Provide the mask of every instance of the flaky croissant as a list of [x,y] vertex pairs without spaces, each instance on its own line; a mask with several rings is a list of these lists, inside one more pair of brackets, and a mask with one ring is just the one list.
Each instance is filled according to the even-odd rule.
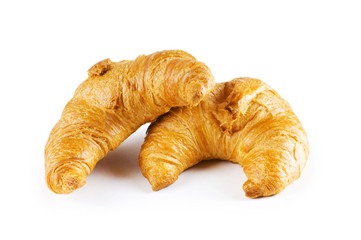
[[183,51],[174,50],[157,52],[147,56],[143,55],[132,61],[113,62],[108,59],[101,61],[88,70],[88,79],[78,87],[72,99],[67,103],[60,120],[52,130],[45,148],[45,159],[46,181],[50,189],[56,193],[69,193],[85,184],[87,175],[91,172],[97,162],[105,156],[107,152],[114,149],[131,134],[144,123],[153,121],[159,116],[167,112],[173,107],[198,104],[205,95],[210,91],[214,84],[214,80],[210,70],[206,65],[198,61],[191,55]]
[[203,160],[216,159],[227,160],[241,164],[248,179],[243,186],[246,196],[253,198],[277,194],[293,181],[299,177],[306,163],[309,150],[307,136],[301,124],[288,103],[284,100],[272,89],[260,80],[249,78],[239,78],[228,82],[216,84],[215,88],[201,102],[198,106],[176,108],[161,117],[149,127],[147,135],[139,156],[140,166],[143,174],[149,181],[154,190],[159,190],[175,182],[181,172]]

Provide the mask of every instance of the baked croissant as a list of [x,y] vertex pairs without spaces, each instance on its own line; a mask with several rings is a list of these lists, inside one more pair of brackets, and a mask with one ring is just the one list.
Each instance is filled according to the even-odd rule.
[[66,105],[60,120],[52,130],[45,148],[45,159],[46,181],[50,189],[56,193],[69,193],[85,184],[87,175],[91,172],[97,162],[105,156],[109,150],[113,150],[133,132],[145,123],[153,121],[159,116],[167,112],[173,107],[199,104],[200,100],[213,88],[214,80],[209,68],[184,51],[173,50],[157,52],[147,56],[141,55],[133,61],[112,62],[108,59],[101,61],[88,70],[88,79],[78,87],[73,97]]
[[149,181],[154,190],[160,190],[176,181],[180,173],[203,160],[216,159],[228,160],[241,165],[248,179],[243,186],[246,196],[252,198],[274,195],[282,191],[286,186],[299,177],[306,163],[309,151],[307,136],[301,124],[288,103],[284,100],[272,89],[260,80],[249,78],[239,78],[228,82],[216,84],[214,88],[201,102],[198,106],[179,107],[162,116],[150,126],[139,156],[140,166],[143,174]]

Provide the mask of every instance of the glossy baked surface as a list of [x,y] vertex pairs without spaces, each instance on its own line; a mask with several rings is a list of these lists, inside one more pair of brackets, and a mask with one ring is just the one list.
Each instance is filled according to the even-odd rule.
[[97,162],[105,156],[109,150],[113,150],[124,140],[144,123],[153,121],[159,116],[167,112],[173,107],[198,104],[201,100],[214,86],[214,79],[208,67],[186,52],[178,50],[157,52],[147,56],[143,55],[132,61],[113,62],[108,59],[101,61],[93,66],[88,72],[89,77],[77,89],[73,98],[66,104],[61,118],[50,134],[45,150],[45,160],[46,180],[50,189],[56,193],[69,193],[85,184],[87,175],[91,172]]
[[139,158],[143,175],[148,179],[152,186],[153,190],[159,190],[173,183],[183,171],[203,160],[216,159],[221,159],[239,163],[243,168],[248,179],[243,186],[246,196],[253,198],[277,194],[293,181],[299,177],[306,163],[309,150],[307,136],[300,122],[292,110],[289,104],[267,85],[258,79],[246,78],[239,78],[228,82],[216,84],[212,92],[205,97],[198,106],[173,108],[169,113],[162,116],[149,127],[147,136],[141,150]]

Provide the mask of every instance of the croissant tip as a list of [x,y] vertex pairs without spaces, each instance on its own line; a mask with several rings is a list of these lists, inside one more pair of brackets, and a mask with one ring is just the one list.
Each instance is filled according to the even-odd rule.
[[178,177],[175,173],[171,172],[161,174],[153,172],[156,174],[152,176],[150,175],[148,175],[148,179],[152,187],[153,192],[154,191],[158,191],[170,185],[176,181]]
[[67,171],[63,172],[59,171],[61,172],[54,173],[49,177],[54,180],[48,181],[49,188],[55,193],[60,194],[68,194],[79,188],[80,188],[85,185],[86,181],[86,178],[81,173],[74,171]]
[[283,186],[276,186],[276,183],[271,181],[267,179],[262,179],[264,180],[260,181],[247,180],[243,186],[243,188],[245,192],[246,197],[253,198],[267,197],[275,195],[281,192],[284,188]]
[[162,180],[161,178],[159,179],[150,178],[149,181],[151,185],[153,191],[158,191],[170,185],[172,182]]
[[79,188],[85,185],[86,179],[81,176],[77,174],[76,175],[72,174],[65,174],[67,175],[63,177],[62,186],[64,193],[70,193]]
[[158,185],[154,185],[156,184],[152,185],[151,183],[151,186],[153,191],[158,191],[162,189],[163,188]]
[[96,76],[101,76],[107,72],[109,70],[110,70],[112,62],[109,58],[108,58],[101,61],[100,61],[93,66],[88,70],[88,75],[89,77]]
[[243,186],[243,189],[245,193],[245,196],[251,198],[256,198],[263,197],[264,195],[263,191],[262,191],[260,186],[254,182],[250,180],[247,180]]

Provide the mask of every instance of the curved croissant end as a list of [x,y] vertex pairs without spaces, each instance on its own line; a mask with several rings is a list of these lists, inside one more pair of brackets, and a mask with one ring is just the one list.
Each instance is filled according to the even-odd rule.
[[114,149],[140,126],[145,123],[153,121],[159,116],[169,111],[171,107],[186,106],[193,106],[198,104],[214,85],[214,79],[208,67],[186,52],[178,50],[156,52],[147,56],[143,55],[132,61],[113,62],[108,59],[99,62],[88,70],[88,79],[78,87],[73,97],[67,104],[59,121],[52,130],[45,148],[45,160],[46,180],[50,189],[56,193],[69,193],[85,184],[87,175],[91,172],[97,162],[105,156],[107,152]]
[[293,181],[299,177],[306,163],[309,149],[306,133],[298,119],[287,102],[280,97],[274,90],[260,80],[248,78],[238,78],[229,82],[217,84],[210,94],[204,98],[197,107],[183,107],[175,109],[164,115],[151,125],[139,155],[140,165],[143,174],[151,183],[153,190],[159,190],[173,183],[178,177],[181,172],[203,160],[212,159],[223,159],[238,163],[242,166],[248,179],[243,187],[247,197],[253,198],[277,194]]

